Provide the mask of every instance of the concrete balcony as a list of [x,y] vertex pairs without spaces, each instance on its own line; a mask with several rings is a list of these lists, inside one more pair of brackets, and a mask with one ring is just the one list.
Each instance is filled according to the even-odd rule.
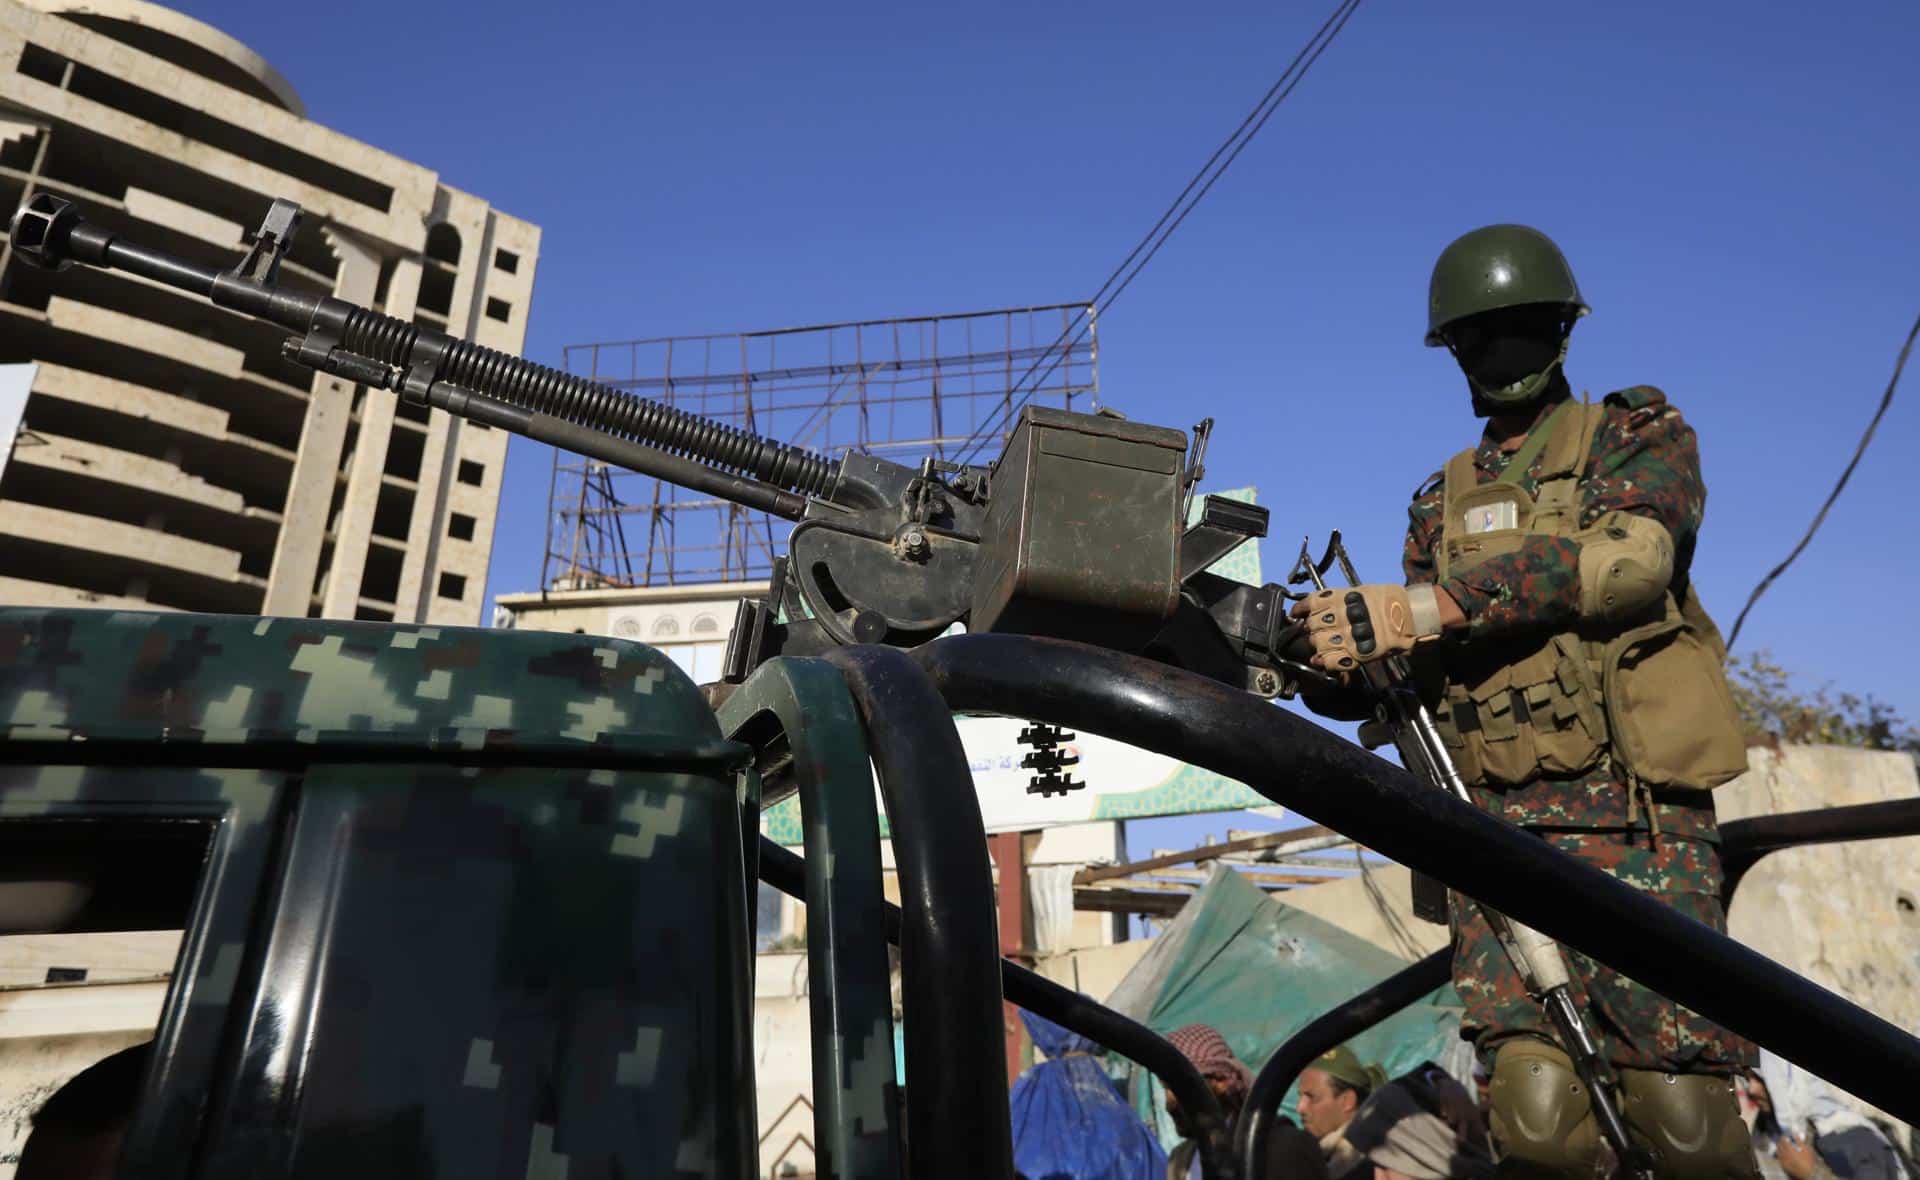
[[30,429],[20,434],[0,485],[0,496],[7,500],[73,510],[129,524],[150,526],[156,517],[164,520],[167,533],[239,550],[242,570],[265,575],[278,534],[278,514],[247,506],[240,492],[219,488],[162,459]]
[[228,413],[207,404],[66,366],[42,364],[36,373],[26,419],[28,429],[88,441],[121,451],[164,460],[213,487],[238,493],[247,507],[273,514],[283,502],[295,460],[294,452],[228,430]]
[[243,372],[245,355],[242,351],[195,333],[180,330],[141,316],[54,295],[47,304],[47,320],[57,329],[80,334],[110,338],[141,351],[171,358],[180,363],[222,377],[238,379]]
[[114,609],[172,612],[178,609],[123,595],[105,594],[24,578],[0,577],[0,603],[10,606],[54,608]]
[[75,589],[130,598],[173,608],[234,613],[257,613],[265,588],[265,578],[243,572],[238,551],[141,526],[45,505],[0,501],[0,577],[37,581],[50,578]]
[[0,363],[32,360],[96,374],[118,381],[179,396],[191,391],[192,399],[227,413],[228,430],[291,452],[297,448],[306,413],[307,391],[242,370],[240,350],[132,316],[55,297],[44,312],[14,303],[0,303]]

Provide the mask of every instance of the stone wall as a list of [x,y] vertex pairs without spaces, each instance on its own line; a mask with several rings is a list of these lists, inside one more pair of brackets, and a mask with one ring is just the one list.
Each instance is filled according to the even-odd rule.
[[[1730,934],[1740,941],[1904,1029],[1920,1032],[1920,836],[1793,849],[1763,857],[1741,882],[1729,915]],[[1713,793],[1721,821],[1913,797],[1920,794],[1914,759],[1899,753],[1821,746],[1750,749],[1750,772]],[[1387,912],[1371,898],[1359,878],[1287,892],[1281,900],[1325,919],[1406,959],[1443,945],[1446,930],[1413,919],[1408,902],[1408,872],[1400,866],[1384,866],[1372,872]],[[1867,1103],[1852,1100],[1861,1111],[1886,1117]]]
[[[1793,849],[1775,853],[1758,862],[1738,887],[1729,916],[1730,932],[1740,941],[1904,1029],[1920,1031],[1920,836]],[[1750,773],[1714,792],[1721,820],[1915,797],[1920,791],[1914,760],[1905,754],[1821,746],[1752,749]],[[1856,1100],[1863,1112],[1874,1109]]]

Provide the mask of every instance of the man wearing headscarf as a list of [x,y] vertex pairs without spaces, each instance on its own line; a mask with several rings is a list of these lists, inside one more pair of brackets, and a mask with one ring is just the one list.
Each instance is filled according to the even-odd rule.
[[1336,1180],[1349,1176],[1365,1177],[1370,1171],[1362,1157],[1347,1142],[1343,1133],[1360,1105],[1387,1079],[1379,1066],[1363,1064],[1351,1048],[1342,1044],[1324,1053],[1300,1073],[1298,1108],[1303,1129],[1319,1141],[1329,1175]]
[[[1252,1083],[1252,1072],[1239,1060],[1218,1030],[1206,1024],[1190,1024],[1171,1033],[1168,1039],[1195,1067],[1221,1104],[1223,1115],[1230,1125],[1245,1102]],[[1244,1180],[1326,1180],[1326,1173],[1314,1141],[1285,1118],[1278,1119],[1268,1135],[1264,1174]],[[1199,1132],[1172,1092],[1166,1092],[1165,1107],[1183,1141],[1169,1154],[1167,1180],[1201,1180],[1199,1157]]]

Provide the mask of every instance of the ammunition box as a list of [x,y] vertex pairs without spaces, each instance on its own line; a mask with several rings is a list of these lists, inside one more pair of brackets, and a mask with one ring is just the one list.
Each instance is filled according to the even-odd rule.
[[992,472],[991,495],[981,540],[969,629],[1046,635],[1123,648],[1143,647],[1173,614],[1178,604],[1181,480],[1186,441],[1183,431],[1029,405]]

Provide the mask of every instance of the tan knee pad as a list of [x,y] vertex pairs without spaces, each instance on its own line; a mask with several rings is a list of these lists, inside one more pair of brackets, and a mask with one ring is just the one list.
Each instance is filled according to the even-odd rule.
[[1540,1040],[1525,1038],[1507,1042],[1497,1049],[1489,1091],[1492,1132],[1501,1150],[1500,1176],[1542,1180],[1565,1178],[1591,1180],[1600,1144],[1587,1087],[1579,1079],[1568,1056],[1558,1048]]
[[1619,1071],[1623,1096],[1622,1117],[1637,1140],[1653,1152],[1655,1175],[1662,1180],[1747,1180],[1758,1175],[1748,1131],[1741,1117],[1731,1081],[1727,1077],[1624,1069]]

